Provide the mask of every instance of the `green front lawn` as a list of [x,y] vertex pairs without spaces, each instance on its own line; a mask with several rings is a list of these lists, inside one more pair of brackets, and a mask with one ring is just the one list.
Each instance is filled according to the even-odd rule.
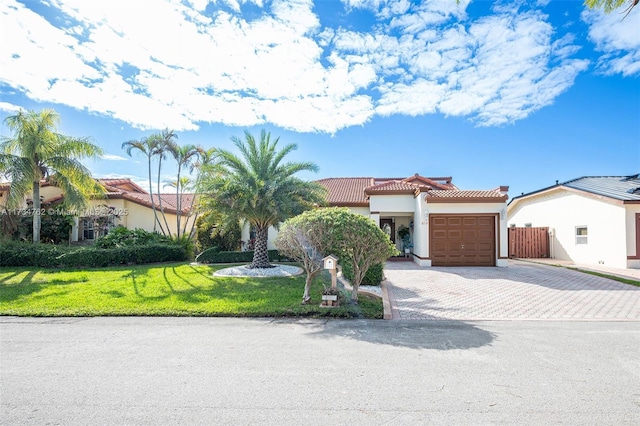
[[[0,315],[35,316],[85,316],[116,315],[193,316],[259,316],[276,317],[289,316],[382,318],[383,309],[381,299],[359,294],[359,304],[354,306],[346,303],[337,308],[320,308],[322,284],[330,285],[328,274],[316,280],[312,288],[313,304],[301,305],[305,277],[264,278],[212,277],[214,271],[231,265],[193,265],[182,263],[143,265],[76,270],[69,270],[22,268],[0,268]],[[346,300],[349,294],[342,294],[342,300]]]

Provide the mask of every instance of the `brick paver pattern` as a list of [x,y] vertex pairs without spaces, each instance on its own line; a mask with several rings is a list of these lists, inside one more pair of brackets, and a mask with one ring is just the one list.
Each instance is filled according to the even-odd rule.
[[511,262],[508,268],[488,267],[444,267],[422,268],[411,262],[387,262],[385,269],[388,289],[400,319],[467,320],[616,320],[640,320],[640,288],[608,279],[562,268],[521,262]]

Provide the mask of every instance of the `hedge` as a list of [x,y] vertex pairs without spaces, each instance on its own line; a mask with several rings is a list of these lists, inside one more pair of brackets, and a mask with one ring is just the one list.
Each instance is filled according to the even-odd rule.
[[[361,285],[380,285],[380,284],[384,278],[383,268],[384,264],[380,263],[371,266],[367,271],[362,281]],[[351,261],[345,259],[340,262],[342,266],[342,273],[345,278],[350,281],[353,281],[354,276],[353,271],[353,266]]]
[[125,247],[114,249],[103,249],[90,247],[86,248],[80,248],[42,244],[36,244],[11,242],[0,244],[0,267],[34,266],[39,267],[102,267],[107,266],[175,261],[183,261],[188,258],[183,247],[172,244],[152,244],[140,246]]
[[[254,251],[219,251],[218,247],[213,247],[204,251],[196,257],[196,261],[200,263],[210,264],[217,263],[249,263],[253,261]],[[269,262],[276,262],[291,261],[286,257],[279,254],[278,250],[268,250]]]

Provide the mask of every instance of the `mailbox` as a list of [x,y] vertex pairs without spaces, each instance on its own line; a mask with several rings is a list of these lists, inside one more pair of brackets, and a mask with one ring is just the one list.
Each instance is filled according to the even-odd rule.
[[337,264],[338,258],[332,255],[327,256],[323,258],[324,265],[324,269],[333,270],[337,269]]

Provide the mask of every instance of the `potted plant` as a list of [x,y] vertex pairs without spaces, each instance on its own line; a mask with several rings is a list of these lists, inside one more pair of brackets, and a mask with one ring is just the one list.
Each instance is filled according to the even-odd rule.
[[411,233],[409,228],[403,225],[399,226],[398,235],[399,236],[403,244],[403,249],[405,253],[405,254],[409,254],[412,247],[411,238]]

